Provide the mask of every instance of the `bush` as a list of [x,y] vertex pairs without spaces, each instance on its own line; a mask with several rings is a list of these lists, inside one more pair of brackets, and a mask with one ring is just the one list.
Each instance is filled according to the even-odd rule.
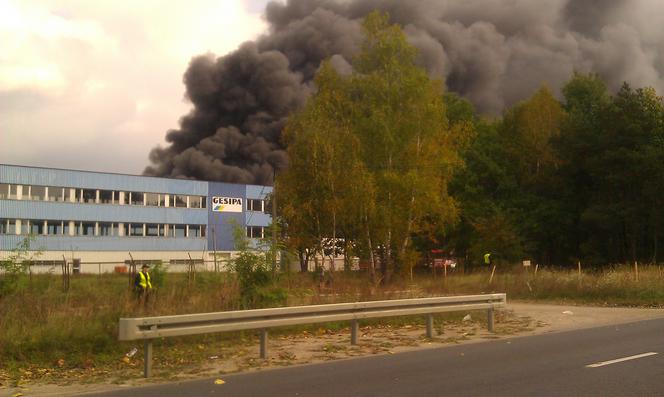
[[7,259],[0,261],[0,298],[13,293],[21,288],[26,281],[26,275],[28,274],[30,262],[40,255],[42,252],[30,253],[30,245],[35,236],[27,236],[13,249]]

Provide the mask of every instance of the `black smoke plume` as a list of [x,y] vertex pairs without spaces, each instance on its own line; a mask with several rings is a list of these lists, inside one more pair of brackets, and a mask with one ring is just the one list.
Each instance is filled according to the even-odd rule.
[[401,24],[409,39],[420,50],[419,61],[433,77],[444,79],[448,88],[471,100],[482,113],[500,113],[505,107],[525,98],[545,82],[557,92],[574,70],[598,73],[615,90],[624,80],[635,86],[652,86],[661,92],[664,87],[664,2],[660,0],[385,0],[290,0],[285,3],[270,2],[264,12],[270,31],[254,42],[247,42],[235,51],[217,58],[210,54],[193,58],[184,76],[187,97],[193,105],[191,112],[180,120],[180,128],[167,133],[168,148],[154,148],[150,155],[151,165],[144,174],[241,183],[270,184],[275,171],[287,166],[287,157],[279,136],[289,114],[301,107],[313,89],[311,81],[322,60],[329,58],[340,72],[348,72],[362,38],[360,26],[362,18],[375,9],[389,12],[392,21]]

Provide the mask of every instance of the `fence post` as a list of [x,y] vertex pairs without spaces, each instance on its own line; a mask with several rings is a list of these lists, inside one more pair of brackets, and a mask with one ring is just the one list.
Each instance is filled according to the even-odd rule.
[[263,329],[261,330],[260,339],[260,358],[262,359],[266,359],[267,357],[267,345],[268,333],[267,329]]
[[357,345],[358,343],[358,339],[359,325],[358,320],[355,319],[351,321],[351,345]]
[[427,314],[426,321],[426,334],[427,338],[433,338],[433,329],[434,323],[433,314],[429,313],[431,314]]
[[488,318],[487,316],[488,330],[490,332],[494,332],[494,311],[493,307],[492,307],[488,309]]

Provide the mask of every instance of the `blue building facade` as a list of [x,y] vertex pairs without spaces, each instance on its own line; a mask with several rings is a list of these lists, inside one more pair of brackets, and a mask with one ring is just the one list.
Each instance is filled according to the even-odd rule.
[[190,256],[203,257],[211,252],[230,252],[234,250],[233,227],[241,227],[249,238],[260,238],[271,221],[271,216],[266,211],[266,198],[272,191],[271,187],[82,171],[8,165],[0,165],[0,257],[6,255],[28,236],[31,236],[31,248],[40,251],[43,258],[57,258],[70,253],[91,260],[113,260],[126,257],[128,251],[139,256],[143,253],[154,259],[186,258]]

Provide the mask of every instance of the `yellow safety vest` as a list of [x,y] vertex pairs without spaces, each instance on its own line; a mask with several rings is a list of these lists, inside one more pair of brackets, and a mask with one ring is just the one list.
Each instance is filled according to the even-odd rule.
[[489,263],[490,265],[490,255],[491,255],[490,253],[486,253],[484,256],[484,263],[488,265]]
[[140,286],[144,289],[151,289],[152,287],[149,273],[145,273],[141,272],[139,272],[140,278]]

